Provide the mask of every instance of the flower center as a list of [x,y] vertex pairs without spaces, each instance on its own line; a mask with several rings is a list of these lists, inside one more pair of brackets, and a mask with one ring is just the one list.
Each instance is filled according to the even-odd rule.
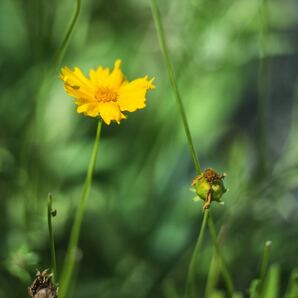
[[105,102],[116,101],[117,99],[117,93],[111,89],[107,87],[99,87],[95,95],[95,99],[96,98],[98,102]]

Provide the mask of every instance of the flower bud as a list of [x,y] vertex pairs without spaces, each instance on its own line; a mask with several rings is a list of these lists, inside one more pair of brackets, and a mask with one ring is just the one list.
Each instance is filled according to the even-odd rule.
[[218,174],[214,169],[208,168],[203,173],[198,176],[193,180],[192,185],[198,197],[205,201],[204,207],[203,208],[205,209],[209,209],[211,202],[214,201],[221,202],[221,198],[224,193],[226,192],[226,188],[224,187],[223,180],[226,175],[227,174],[221,174],[223,175]]

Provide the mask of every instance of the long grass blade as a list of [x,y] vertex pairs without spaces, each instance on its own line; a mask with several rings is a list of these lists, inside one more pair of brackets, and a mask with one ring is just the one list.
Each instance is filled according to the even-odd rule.
[[272,265],[269,270],[266,282],[264,285],[264,289],[262,293],[261,294],[261,298],[279,298],[279,284],[280,274],[280,270],[278,265]]

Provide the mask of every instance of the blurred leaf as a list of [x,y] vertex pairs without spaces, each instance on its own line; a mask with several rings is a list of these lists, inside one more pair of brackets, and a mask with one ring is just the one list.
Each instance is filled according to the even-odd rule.
[[285,296],[285,298],[297,298],[298,296],[298,269],[294,269],[291,274],[287,290]]
[[252,281],[250,285],[249,292],[250,296],[248,297],[253,298],[257,298],[258,296],[258,287],[260,283],[260,280],[259,279],[256,279],[252,280]]
[[221,291],[217,290],[213,291],[208,297],[209,298],[223,298],[225,297],[225,293]]
[[37,268],[38,258],[37,254],[31,251],[30,250],[27,246],[24,245],[20,247],[14,252],[12,252],[8,259],[5,262],[6,268],[11,274],[19,279],[23,282],[26,283],[30,282],[31,278],[30,272],[31,272]]
[[277,298],[281,297],[279,295],[280,275],[280,269],[278,265],[276,264],[275,264],[271,266],[268,272],[265,285],[261,297],[264,298]]

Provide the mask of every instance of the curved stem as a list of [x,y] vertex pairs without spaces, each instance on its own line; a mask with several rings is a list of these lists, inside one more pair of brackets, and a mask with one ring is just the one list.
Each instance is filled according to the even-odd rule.
[[52,210],[52,196],[49,192],[48,197],[48,207],[47,211],[48,219],[48,226],[50,243],[51,261],[53,276],[53,281],[57,280],[58,279],[57,270],[56,260],[55,245],[53,233],[52,228],[52,217],[56,215],[55,214],[56,212]]
[[211,214],[209,215],[208,224],[209,229],[212,239],[213,243],[215,247],[217,253],[220,258],[221,271],[225,282],[226,284],[228,294],[228,298],[232,298],[234,289],[233,284],[233,282],[224,259],[223,254],[221,250],[220,246],[218,242],[216,230]]
[[174,70],[169,57],[169,53],[166,42],[165,37],[164,30],[161,21],[160,13],[157,5],[155,0],[151,0],[152,13],[154,20],[159,40],[160,45],[170,81],[175,97],[183,124],[185,132],[188,142],[192,157],[195,167],[197,174],[200,175],[202,171],[200,165],[195,149],[192,138],[187,119],[184,107],[178,87],[176,78]]
[[191,260],[188,270],[186,288],[186,297],[188,298],[197,297],[196,293],[195,280],[196,275],[197,271],[197,263],[198,257],[205,231],[208,217],[209,211],[207,208],[204,212],[202,225],[199,233],[194,251]]
[[73,272],[76,260],[76,253],[82,221],[85,208],[88,197],[90,191],[96,160],[99,144],[102,123],[102,119],[98,121],[97,131],[95,140],[86,178],[83,189],[83,191],[78,209],[77,209],[74,221],[71,232],[66,258],[61,276],[60,282],[61,286],[59,290],[59,298],[64,298],[67,294]]
[[58,68],[63,58],[64,53],[69,41],[74,28],[76,23],[79,16],[81,5],[81,0],[77,0],[77,3],[75,13],[69,27],[65,36],[60,47],[55,56],[53,66],[55,67],[56,65]]

